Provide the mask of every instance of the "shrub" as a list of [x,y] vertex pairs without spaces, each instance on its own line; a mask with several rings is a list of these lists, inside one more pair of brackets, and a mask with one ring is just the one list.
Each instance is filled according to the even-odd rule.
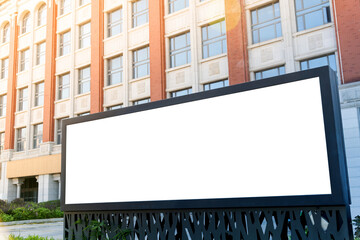
[[60,200],[54,200],[52,201],[44,202],[37,204],[40,206],[38,207],[42,207],[52,210],[56,210],[59,206],[60,208]]
[[38,208],[34,210],[35,218],[38,219],[42,219],[51,218],[52,216],[53,215],[51,210],[46,208],[41,207],[39,208]]
[[16,236],[12,234],[11,234],[8,239],[11,240],[55,240],[52,238],[44,237],[40,237],[36,235],[31,235],[25,238],[20,236]]
[[7,222],[14,221],[14,217],[11,215],[4,213],[0,213],[0,222]]
[[60,209],[60,201],[58,200],[40,203],[39,204],[31,202],[24,202],[23,199],[16,199],[10,203],[8,203],[5,201],[0,201],[0,221],[9,222],[7,221],[22,220],[37,219],[56,218],[63,217],[63,213]]
[[18,199],[13,199],[15,200],[11,201],[11,205],[21,207],[25,206],[26,203],[25,202],[23,198],[16,198]]
[[355,228],[355,236],[356,238],[360,238],[360,215],[359,215],[355,217],[353,221]]

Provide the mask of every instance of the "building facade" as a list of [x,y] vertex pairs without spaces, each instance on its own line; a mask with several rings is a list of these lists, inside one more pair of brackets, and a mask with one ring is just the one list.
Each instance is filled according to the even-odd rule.
[[68,118],[140,104],[246,82],[327,65],[337,71],[341,99],[345,139],[352,198],[352,216],[360,215],[360,37],[360,2],[356,0],[161,0],[0,0],[0,133],[1,157],[0,198],[10,200],[20,197],[34,201],[54,200],[60,198],[61,120]]

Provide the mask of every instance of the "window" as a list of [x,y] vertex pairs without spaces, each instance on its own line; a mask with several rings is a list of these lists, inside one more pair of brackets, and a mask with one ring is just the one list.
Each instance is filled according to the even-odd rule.
[[123,66],[122,64],[123,58],[122,56],[118,56],[108,60],[108,85],[112,85],[117,84],[122,82],[122,78]]
[[107,111],[118,109],[122,108],[123,106],[124,105],[121,104],[112,106],[106,108]]
[[110,37],[118,34],[122,32],[122,23],[123,15],[122,8],[120,8],[108,14],[108,37]]
[[86,4],[91,3],[91,0],[80,0],[80,4],[79,5],[81,6]]
[[16,151],[21,152],[19,151],[24,151],[26,146],[26,128],[24,127],[25,128],[21,128],[17,129],[16,147]]
[[60,48],[59,55],[62,56],[70,53],[71,39],[70,31],[60,34],[60,38],[59,47]]
[[2,30],[2,43],[6,43],[7,42],[10,40],[10,24],[8,23],[6,23]]
[[61,0],[60,3],[60,15],[66,14],[70,12],[71,10],[71,0]]
[[70,88],[70,75],[68,72],[67,74],[61,75],[59,76],[58,81],[58,100],[62,99],[69,98]]
[[9,59],[7,58],[3,59],[1,61],[1,79],[4,79],[8,78],[8,73]]
[[6,115],[6,111],[7,99],[7,95],[4,95],[0,96],[0,117],[2,117]]
[[28,104],[28,89],[26,88],[24,88],[19,90],[18,99],[18,111],[22,111],[27,110]]
[[36,124],[38,125],[34,125],[33,130],[33,146],[34,150],[35,148],[39,148],[41,143],[42,143],[43,133],[43,124]]
[[150,103],[151,99],[150,101],[150,98],[148,98],[139,100],[133,102],[133,105],[138,105],[148,103]]
[[67,118],[57,119],[56,122],[56,144],[61,144],[62,136],[62,121],[68,118],[66,117]]
[[223,21],[215,23],[202,27],[202,41],[203,59],[221,54],[227,52],[226,31],[225,20],[221,20]]
[[138,26],[142,25],[148,22],[149,21],[148,8],[148,0],[139,0],[137,1],[132,3],[132,27],[134,28]]
[[47,11],[46,6],[44,3],[38,10],[37,26],[41,26],[45,24],[46,23]]
[[27,49],[20,52],[20,72],[24,71],[29,69],[29,56],[30,52],[29,49]]
[[170,68],[175,67],[190,63],[191,61],[190,37],[190,33],[188,32],[183,34],[170,38]]
[[80,26],[79,41],[79,48],[82,48],[90,46],[91,42],[91,27],[90,22],[85,24],[84,24]]
[[189,5],[189,0],[169,0],[169,13],[172,13],[188,7]]
[[90,91],[90,66],[80,69],[79,70],[79,75],[78,90],[78,94],[81,94],[86,93]]
[[277,76],[284,74],[285,74],[285,68],[284,66],[280,66],[280,67],[273,68],[261,71],[255,73],[255,80],[258,80],[272,77]]
[[204,91],[216,89],[224,87],[229,86],[229,80],[227,79],[225,80],[224,80],[213,82],[212,83],[204,84]]
[[280,14],[279,2],[251,11],[251,19],[252,23],[251,27],[252,31],[252,39],[253,44],[261,42],[280,37],[282,36],[282,32]]
[[90,115],[90,112],[83,112],[85,113],[81,113],[77,115],[78,117],[83,116]]
[[36,51],[36,65],[45,64],[45,59],[46,47],[46,43],[44,42],[37,44]]
[[330,55],[319,57],[307,60],[301,61],[300,66],[301,64],[301,70],[305,70],[320,67],[325,66],[329,66],[336,72],[337,70],[335,54],[330,54]]
[[29,31],[30,29],[30,14],[28,13],[26,14],[25,15],[22,20],[21,29],[21,33],[23,34]]
[[180,90],[172,92],[171,91],[170,97],[171,95],[171,98],[183,96],[188,95],[192,93],[192,89],[190,88],[186,89]]
[[300,31],[312,28],[331,22],[330,4],[328,0],[295,0],[296,15],[297,25],[297,31]]
[[35,85],[35,106],[40,106],[44,105],[44,82],[42,82]]
[[4,131],[3,133],[2,131],[0,134],[0,151],[2,152],[4,149],[5,135]]
[[149,48],[148,46],[134,51],[133,52],[133,79],[134,79],[149,75],[150,73],[150,69],[149,52]]

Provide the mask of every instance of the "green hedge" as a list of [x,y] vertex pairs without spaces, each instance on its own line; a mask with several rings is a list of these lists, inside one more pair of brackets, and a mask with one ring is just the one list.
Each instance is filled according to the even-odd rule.
[[0,222],[5,222],[21,220],[40,219],[54,218],[58,218],[63,217],[63,213],[60,209],[60,201],[58,200],[40,203],[24,202],[24,199],[16,199],[9,203],[5,202],[7,201],[0,200]]
[[54,238],[42,237],[40,237],[36,235],[31,235],[25,238],[26,237],[16,236],[12,234],[9,236],[9,240],[54,240]]

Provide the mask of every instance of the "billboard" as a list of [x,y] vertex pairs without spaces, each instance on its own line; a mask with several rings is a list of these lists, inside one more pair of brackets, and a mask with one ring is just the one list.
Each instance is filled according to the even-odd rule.
[[289,206],[320,205],[345,205],[349,203],[347,175],[343,144],[340,114],[335,75],[327,67],[224,88],[117,110],[65,120],[63,124],[62,165],[62,206],[64,211],[99,210],[160,209]]

